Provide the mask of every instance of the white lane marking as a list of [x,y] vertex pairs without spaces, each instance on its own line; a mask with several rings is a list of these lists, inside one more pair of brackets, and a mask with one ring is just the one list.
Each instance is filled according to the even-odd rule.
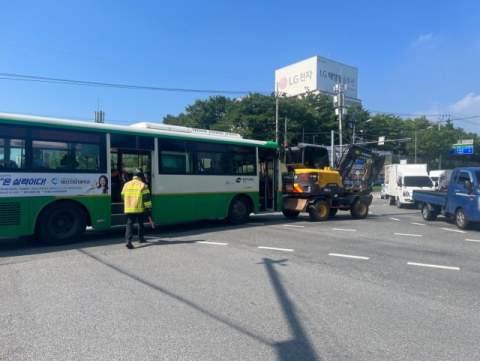
[[354,256],[350,255],[338,254],[333,253],[329,253],[329,256],[343,257],[347,258],[362,259],[368,260],[370,258],[368,257]]
[[295,250],[291,249],[284,249],[278,248],[266,247],[260,246],[256,248],[263,249],[275,250],[282,251],[292,252]]
[[423,226],[427,225],[425,224],[417,223],[413,222],[411,222],[411,224]]
[[480,240],[466,239],[465,240],[465,241],[476,242],[480,242]]
[[265,223],[247,223],[245,224],[254,225],[265,225]]
[[304,228],[305,226],[290,225],[282,225],[285,227],[291,227]]
[[441,229],[454,232],[463,233],[467,233],[464,231],[458,230],[446,228],[441,228]]
[[208,244],[215,245],[221,245],[225,246],[229,244],[225,243],[212,242],[204,241],[195,241],[194,243]]
[[421,266],[427,267],[438,268],[454,270],[460,270],[460,268],[456,267],[441,266],[439,265],[424,264],[418,263],[409,262],[406,264],[410,265]]
[[423,237],[423,235],[410,234],[398,233],[393,233],[396,235],[410,236],[415,237]]
[[390,218],[391,220],[400,221],[400,219],[392,218]]
[[332,230],[343,231],[347,231],[354,232],[358,230],[353,229],[346,229],[332,228]]

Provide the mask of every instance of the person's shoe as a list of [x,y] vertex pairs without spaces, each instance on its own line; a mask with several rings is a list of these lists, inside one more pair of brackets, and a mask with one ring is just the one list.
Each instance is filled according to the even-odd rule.
[[139,238],[138,243],[146,243],[148,242],[144,239],[140,239]]
[[126,243],[126,247],[129,249],[133,249],[134,247],[130,241]]

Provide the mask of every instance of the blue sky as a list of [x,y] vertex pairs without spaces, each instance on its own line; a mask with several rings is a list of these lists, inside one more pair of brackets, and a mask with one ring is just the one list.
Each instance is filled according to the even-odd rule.
[[[358,96],[367,110],[405,114],[449,114],[452,119],[479,116],[471,119],[454,121],[456,126],[480,133],[480,1],[320,1],[314,0],[272,1],[114,1],[64,0],[4,1],[0,2],[0,73],[164,88],[235,91],[239,94],[224,94],[230,97],[239,97],[248,92],[274,92],[275,70],[317,55],[358,68]],[[205,99],[217,93],[174,92],[121,89],[8,80],[0,74],[0,112],[27,114],[93,121],[93,113],[98,107],[105,112],[107,123],[128,125],[141,121],[160,122],[168,114],[177,115],[197,99]]]

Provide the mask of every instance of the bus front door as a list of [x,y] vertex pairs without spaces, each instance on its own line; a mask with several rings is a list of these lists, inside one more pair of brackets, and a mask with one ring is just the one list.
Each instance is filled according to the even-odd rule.
[[259,211],[274,211],[276,203],[276,186],[275,182],[276,178],[275,176],[276,172],[274,158],[266,158],[259,163],[260,167],[260,182],[259,186],[260,202],[260,207]]

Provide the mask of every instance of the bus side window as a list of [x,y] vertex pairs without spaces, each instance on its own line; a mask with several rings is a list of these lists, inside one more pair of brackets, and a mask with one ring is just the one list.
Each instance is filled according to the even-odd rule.
[[25,153],[26,135],[26,130],[21,127],[10,125],[0,124],[0,167],[2,170],[19,171],[26,169]]
[[159,174],[192,174],[194,169],[193,164],[193,152],[189,149],[192,148],[191,143],[183,140],[164,139],[160,138],[158,142],[159,152]]

